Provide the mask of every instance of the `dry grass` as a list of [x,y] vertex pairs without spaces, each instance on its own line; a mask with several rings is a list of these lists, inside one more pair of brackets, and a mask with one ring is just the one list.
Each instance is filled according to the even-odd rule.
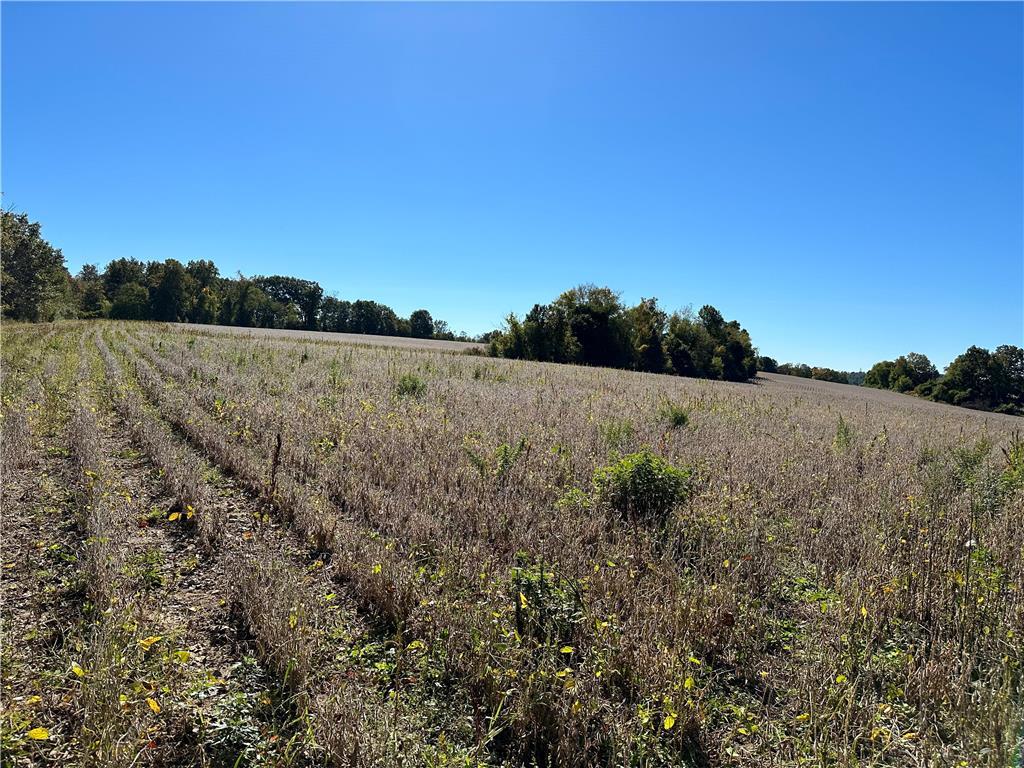
[[[91,595],[112,594],[145,621],[176,630],[195,655],[222,659],[218,668],[189,663],[191,686],[166,692],[183,727],[151,724],[102,707],[83,693],[71,714],[51,714],[55,734],[68,717],[157,765],[169,752],[142,749],[143,732],[206,763],[376,765],[1013,765],[1021,747],[1024,608],[1024,452],[1014,436],[1022,421],[847,387],[816,387],[777,376],[754,386],[484,358],[437,350],[315,342],[279,335],[241,336],[113,323],[5,330],[4,432],[29,452],[4,450],[4,470],[30,481],[49,446],[66,451],[68,473],[104,483],[76,485],[83,538],[104,526],[111,568],[81,566]],[[211,617],[200,633],[172,607],[185,604],[181,583],[167,579],[160,599],[131,588],[131,553],[157,542],[173,563],[185,563],[193,537],[203,545]],[[119,488],[140,484],[133,464],[110,459],[121,434],[148,457],[163,523],[129,535],[138,515],[115,504]],[[32,405],[45,399],[47,371],[89,382],[59,423],[45,425]],[[25,740],[29,720],[18,714],[13,747],[27,764],[87,746]],[[101,649],[119,641],[88,619],[68,632]],[[170,526],[166,517],[192,509],[196,525]],[[28,690],[31,674],[4,675],[14,690]],[[27,617],[5,608],[5,625],[15,631]],[[247,671],[224,683],[220,667]],[[21,500],[4,515],[29,514]],[[120,678],[140,674],[134,661]]]

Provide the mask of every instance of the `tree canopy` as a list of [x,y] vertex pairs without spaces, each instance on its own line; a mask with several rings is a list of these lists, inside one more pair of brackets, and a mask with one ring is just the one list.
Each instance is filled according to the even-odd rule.
[[0,272],[0,292],[3,316],[33,322],[48,321],[77,316],[77,309],[72,281],[61,252],[42,238],[40,224],[29,220],[27,214],[1,211],[2,225],[0,229],[0,253],[3,257]]
[[717,309],[707,304],[695,315],[689,311],[668,314],[660,308],[656,298],[644,298],[634,307],[625,306],[617,293],[606,287],[581,285],[564,292],[552,304],[536,304],[521,322],[516,315],[510,315],[503,330],[490,335],[491,353],[502,357],[625,368],[658,373],[667,372],[681,375],[739,381],[749,379],[757,373],[756,352],[746,331],[735,321],[726,321]]

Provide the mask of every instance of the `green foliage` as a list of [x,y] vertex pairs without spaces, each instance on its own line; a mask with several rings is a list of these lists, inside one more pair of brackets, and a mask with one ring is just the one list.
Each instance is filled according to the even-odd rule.
[[426,382],[414,373],[408,372],[400,377],[396,384],[396,392],[399,397],[419,397],[426,391]]
[[163,555],[158,549],[149,549],[134,556],[128,560],[125,569],[126,575],[137,582],[142,588],[149,590],[161,587],[165,581],[161,572],[163,565]]
[[516,630],[521,639],[528,638],[541,645],[560,645],[571,641],[576,627],[585,621],[585,615],[581,589],[575,581],[563,577],[550,566],[545,567],[543,562],[532,563],[525,553],[517,553],[517,565],[512,568],[510,582],[510,598],[513,602]]
[[7,318],[37,322],[76,317],[72,283],[62,253],[42,238],[40,223],[30,221],[26,215],[3,210],[0,214],[0,252],[3,256],[0,272],[0,295],[2,299],[2,315]]
[[1012,492],[1018,489],[1024,488],[1024,440],[1020,433],[1015,433],[1011,438],[1008,446],[1002,450],[1006,461],[1006,466],[1002,473],[1001,478],[1002,485],[1007,491]]
[[628,443],[633,439],[635,433],[635,429],[632,423],[628,420],[619,420],[613,419],[602,423],[598,426],[598,430],[601,437],[610,450],[615,451],[620,451],[627,447]]
[[666,400],[660,408],[659,414],[671,427],[676,428],[684,427],[688,424],[689,418],[689,410],[683,406]]
[[850,446],[852,442],[853,434],[852,430],[849,425],[844,419],[842,415],[839,416],[833,443],[834,449],[839,452],[845,452]]
[[736,381],[744,381],[755,376],[757,369],[757,356],[749,335],[736,321],[726,321],[718,310],[706,304],[695,318],[690,312],[674,313],[669,320],[665,347],[674,372],[680,375]]
[[748,333],[734,321],[727,322],[714,307],[704,306],[695,318],[690,312],[668,315],[660,309],[655,298],[645,298],[632,308],[623,307],[618,295],[607,287],[584,285],[565,292],[552,304],[534,306],[522,322],[514,314],[507,317],[505,330],[490,335],[491,354],[501,357],[624,368],[658,373],[671,372],[680,375],[741,381],[751,378],[757,371],[757,357]]
[[614,464],[597,469],[593,477],[594,497],[617,511],[626,519],[663,523],[674,508],[688,497],[691,487],[691,473],[689,469],[675,467],[664,459],[646,450],[623,457]]
[[992,353],[980,347],[972,346],[952,362],[941,377],[926,356],[913,352],[895,360],[876,363],[866,374],[863,382],[865,386],[903,392],[911,392],[920,397],[966,407],[1015,414],[1024,413],[1024,349],[1011,345],[1001,345]]
[[431,338],[434,334],[434,321],[430,313],[424,309],[420,309],[413,312],[410,316],[409,320],[411,336],[415,338]]
[[809,366],[801,363],[786,363],[778,366],[777,373],[804,378],[812,378],[813,369]]
[[811,377],[812,379],[844,384],[848,384],[848,377],[846,373],[829,368],[817,367],[812,368]]
[[470,341],[466,335],[452,333],[445,321],[433,319],[427,310],[416,310],[409,319],[401,318],[389,307],[367,299],[350,302],[324,296],[318,282],[282,275],[223,278],[213,261],[193,260],[186,266],[174,259],[144,263],[127,257],[110,261],[101,275],[94,265],[85,265],[77,279],[69,276],[61,253],[40,237],[40,224],[29,222],[27,215],[3,212],[2,244],[3,268],[0,278],[4,317],[32,321],[48,321],[73,317],[184,322],[266,328],[282,328]]
[[110,315],[111,319],[135,320],[147,319],[149,314],[149,293],[145,286],[138,283],[133,282],[122,285],[117,291],[110,309]]
[[492,476],[503,482],[512,467],[528,449],[528,444],[525,437],[521,437],[517,444],[501,443],[490,456],[481,451],[473,438],[465,439],[463,446],[463,451],[480,473],[481,477]]

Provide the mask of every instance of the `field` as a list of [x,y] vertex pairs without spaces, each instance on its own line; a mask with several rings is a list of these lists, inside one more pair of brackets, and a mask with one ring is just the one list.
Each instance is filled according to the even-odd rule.
[[772,376],[756,384],[729,384],[611,370],[498,360],[444,348],[357,345],[290,334],[236,334],[159,324],[91,323],[3,327],[3,765],[668,766],[1008,766],[1018,764],[1024,704],[1024,444],[1016,433],[1024,421],[855,388]]

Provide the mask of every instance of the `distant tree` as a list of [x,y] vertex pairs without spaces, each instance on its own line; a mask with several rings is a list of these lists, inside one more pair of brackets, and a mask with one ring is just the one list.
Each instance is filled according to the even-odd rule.
[[674,313],[669,319],[665,342],[665,348],[674,372],[678,375],[693,377],[711,377],[712,361],[715,341],[704,325],[693,317],[692,313],[688,310]]
[[143,285],[136,282],[122,284],[114,297],[109,313],[110,317],[114,319],[131,320],[141,320],[150,319],[149,298],[149,290]]
[[844,384],[848,384],[848,378],[846,373],[829,368],[817,367],[813,367],[810,378],[814,379]]
[[78,316],[87,319],[104,317],[109,313],[110,303],[106,298],[101,277],[95,265],[85,263],[75,279],[78,291]]
[[975,407],[989,407],[993,401],[994,389],[992,379],[992,365],[991,354],[985,349],[975,346],[971,346],[948,366],[943,380],[935,393],[938,399],[957,405],[969,405]]
[[580,361],[590,365],[614,367],[628,367],[631,362],[632,354],[623,307],[618,295],[609,288],[586,284],[564,292],[554,303],[555,311],[563,315],[580,349]]
[[308,330],[316,330],[323,293],[321,286],[315,282],[292,277],[281,276],[255,277],[252,281],[274,302],[278,304],[276,327],[296,327]]
[[1017,413],[1024,409],[1024,349],[1011,345],[1000,345],[990,357],[990,372],[992,384],[992,396],[991,405],[994,409]]
[[181,263],[173,259],[168,259],[159,269],[155,268],[149,272],[157,282],[150,295],[152,318],[159,321],[178,322],[185,320],[190,310],[189,301],[193,293],[191,278]]
[[509,314],[506,319],[504,331],[497,332],[490,338],[490,349],[493,356],[517,359],[529,359],[529,349],[522,324],[514,314]]
[[627,322],[630,334],[633,356],[633,365],[636,369],[660,374],[665,370],[668,362],[663,340],[668,318],[667,314],[659,308],[655,298],[642,299],[638,304],[627,312]]
[[846,374],[848,383],[852,385],[859,386],[863,385],[866,374],[864,371],[848,371]]
[[321,303],[319,323],[321,330],[336,332],[347,332],[349,329],[352,304],[347,301],[342,301],[333,296],[326,296]]
[[374,335],[398,335],[399,327],[399,319],[396,314],[391,308],[373,301],[363,300],[357,300],[352,305],[350,320],[350,332]]
[[220,278],[219,270],[213,262],[208,260],[193,260],[188,262],[186,267],[186,271],[195,283],[197,287],[202,288],[213,287]]
[[438,319],[433,321],[434,326],[433,339],[454,340],[455,336],[447,322],[443,320]]
[[42,238],[40,223],[29,221],[27,214],[2,211],[0,227],[0,253],[3,257],[0,272],[0,292],[3,316],[13,319],[31,321],[49,321],[76,316],[76,310],[71,278],[60,250],[55,248]]
[[[938,372],[926,355],[912,352],[898,358],[894,361],[890,377],[890,387],[895,389],[899,387],[904,387],[899,391],[906,391],[938,377]],[[909,382],[909,386],[902,382],[903,378]]]
[[768,373],[774,373],[778,371],[778,364],[775,359],[767,356],[759,356],[757,359],[757,366],[758,370]]
[[412,337],[425,339],[433,337],[435,331],[434,326],[434,321],[430,313],[424,309],[415,310],[409,317],[410,332]]
[[102,275],[105,295],[110,299],[114,300],[123,285],[130,283],[145,284],[146,280],[146,269],[142,262],[132,258],[120,258],[109,262]]
[[864,386],[881,389],[889,389],[893,378],[892,374],[894,365],[893,361],[880,361],[873,366],[865,375],[864,382]]

